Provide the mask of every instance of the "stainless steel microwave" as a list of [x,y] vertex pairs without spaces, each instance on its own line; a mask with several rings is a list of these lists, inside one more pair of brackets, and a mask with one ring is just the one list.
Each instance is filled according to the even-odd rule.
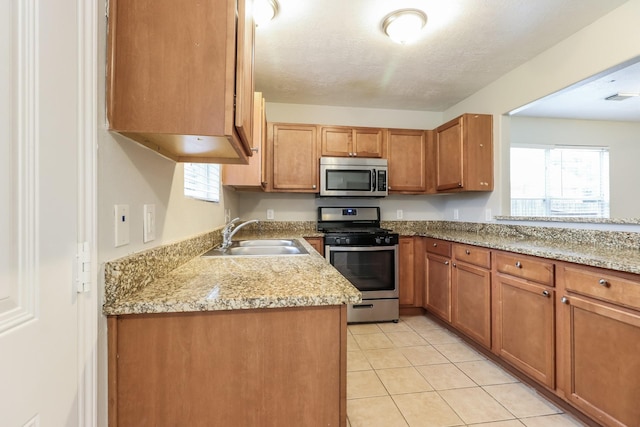
[[386,159],[370,158],[321,157],[320,162],[320,196],[339,197],[383,197],[388,195],[388,168]]

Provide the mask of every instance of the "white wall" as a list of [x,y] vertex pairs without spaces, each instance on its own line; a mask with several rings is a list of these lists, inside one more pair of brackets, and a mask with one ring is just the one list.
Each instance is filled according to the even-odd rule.
[[493,193],[477,200],[466,198],[451,198],[447,208],[448,212],[455,206],[470,212],[476,217],[469,219],[482,221],[484,216],[477,217],[482,210],[491,209],[494,215],[507,215],[509,211],[509,141],[511,117],[505,114],[519,107],[558,91],[582,80],[640,56],[640,32],[637,28],[640,17],[640,0],[631,0],[566,39],[488,85],[473,95],[443,112],[443,118],[447,120],[467,112],[494,114],[494,177],[496,185]]
[[572,120],[520,117],[511,117],[511,143],[554,145],[573,145],[609,147],[610,155],[610,201],[612,218],[634,218],[640,216],[640,190],[637,185],[640,181],[640,170],[637,163],[640,158],[640,123],[585,120]]

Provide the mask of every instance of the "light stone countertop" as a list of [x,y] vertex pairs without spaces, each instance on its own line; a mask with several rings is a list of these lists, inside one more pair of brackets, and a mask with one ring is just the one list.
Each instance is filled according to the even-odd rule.
[[[305,241],[299,238],[304,247],[309,251],[308,255],[243,257],[223,257],[203,258],[198,256],[134,292],[123,295],[103,306],[103,312],[107,315],[249,309],[336,305],[357,303],[361,301],[361,293]],[[263,234],[259,238],[283,237],[283,233],[274,233],[268,236]]]
[[553,260],[569,262],[619,271],[640,274],[640,249],[607,246],[601,242],[577,242],[559,237],[553,238],[543,238],[539,236],[508,236],[477,232],[450,230],[440,230],[436,229],[417,233],[417,235],[484,247],[488,248],[541,257]]

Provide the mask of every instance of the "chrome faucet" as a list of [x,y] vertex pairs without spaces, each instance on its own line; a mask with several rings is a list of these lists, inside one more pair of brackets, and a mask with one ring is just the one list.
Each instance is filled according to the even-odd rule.
[[222,233],[223,237],[223,241],[221,245],[220,249],[224,251],[231,246],[233,236],[241,229],[245,226],[253,223],[257,223],[260,221],[256,219],[247,221],[236,226],[235,223],[241,219],[239,218],[235,218],[227,223],[223,229]]

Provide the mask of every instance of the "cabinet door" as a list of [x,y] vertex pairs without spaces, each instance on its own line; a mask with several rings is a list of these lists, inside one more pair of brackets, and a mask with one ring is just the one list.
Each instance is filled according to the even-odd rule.
[[487,348],[491,348],[491,275],[489,270],[468,264],[455,261],[452,273],[452,324],[464,333]]
[[416,305],[415,279],[414,270],[415,249],[413,237],[400,237],[399,242],[399,267],[399,304],[402,306],[412,306]]
[[305,239],[320,255],[324,256],[324,239],[321,237],[305,237]]
[[531,377],[550,388],[555,388],[555,339],[554,292],[552,288],[530,283],[523,280],[496,274],[495,278],[498,297],[498,305],[495,309],[496,318],[494,324],[496,350],[499,355]]
[[[253,132],[254,82],[253,70],[254,72],[254,48],[255,28],[252,11],[253,0],[237,0],[238,16],[237,22],[236,83],[235,112],[235,126],[241,138],[246,145],[248,150],[258,147],[254,144]],[[259,116],[255,118],[258,120]]]
[[352,129],[345,127],[331,127],[323,126],[320,128],[321,140],[321,156],[340,157],[348,157],[352,156]]
[[382,157],[383,140],[384,134],[383,129],[375,128],[354,128],[352,139],[353,144],[352,148],[354,156],[363,157],[368,157],[377,158]]
[[449,322],[451,321],[451,271],[450,259],[436,255],[431,254],[427,254],[425,261],[425,271],[426,283],[425,298],[426,308],[434,314]]
[[391,129],[387,133],[387,154],[389,174],[389,191],[396,193],[424,193],[427,189],[426,152],[426,135],[424,131],[418,131]]
[[266,129],[264,103],[261,92],[256,92],[254,98],[254,127],[252,135],[254,140],[253,156],[249,157],[249,165],[223,165],[222,170],[222,185],[238,188],[253,188],[262,189],[266,184],[266,172],[265,167],[266,157]]
[[437,129],[436,136],[436,189],[439,191],[460,188],[464,187],[463,164],[463,138],[462,119],[453,121],[445,127]]
[[566,396],[569,401],[604,425],[621,427],[638,425],[640,418],[640,313],[629,310],[620,309],[582,297],[568,296],[561,305],[563,314],[563,326],[562,331],[564,340],[566,387]]
[[294,192],[318,192],[318,158],[316,126],[274,123],[269,126],[269,137],[270,147],[269,154],[271,154],[273,169],[271,178],[273,191]]

